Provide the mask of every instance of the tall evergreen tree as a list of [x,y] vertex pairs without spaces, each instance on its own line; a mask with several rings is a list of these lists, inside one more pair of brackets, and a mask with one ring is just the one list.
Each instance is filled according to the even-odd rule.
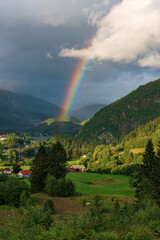
[[45,180],[48,173],[47,171],[48,165],[48,157],[44,146],[40,146],[39,150],[35,156],[35,157],[33,161],[32,168],[31,179],[32,191],[36,192],[39,191],[43,190],[45,184]]
[[140,174],[142,179],[143,178],[147,178],[150,182],[151,178],[152,172],[155,156],[155,154],[153,144],[151,140],[149,140],[145,150],[145,152],[143,156],[143,165],[141,165]]
[[57,179],[62,178],[64,178],[66,174],[66,169],[67,157],[66,152],[61,143],[59,142],[57,142],[54,146],[53,144],[49,154],[49,159],[48,172]]
[[153,165],[151,175],[151,183],[153,186],[153,197],[156,201],[158,204],[159,206],[160,204],[160,143],[159,141],[159,146],[158,146],[156,154],[152,165]]
[[143,156],[143,163],[140,168],[139,176],[136,193],[136,197],[141,198],[145,196],[143,195],[147,195],[146,194],[151,196],[152,194],[153,188],[151,184],[151,180],[153,175],[153,167],[155,159],[155,154],[153,144],[151,140],[149,140],[145,150],[145,152]]

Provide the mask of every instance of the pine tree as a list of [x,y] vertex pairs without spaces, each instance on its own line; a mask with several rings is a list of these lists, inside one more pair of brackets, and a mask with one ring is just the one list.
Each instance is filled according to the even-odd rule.
[[155,159],[155,154],[153,144],[151,140],[149,140],[145,150],[145,152],[143,156],[143,163],[140,168],[139,176],[138,181],[136,193],[136,197],[139,198],[139,199],[144,197],[144,195],[152,196],[153,194],[153,187],[151,181],[153,174],[153,167]]
[[152,172],[155,156],[155,154],[153,144],[151,140],[149,140],[145,150],[145,152],[143,156],[143,165],[141,165],[140,174],[142,178],[147,178],[150,182],[151,178]]
[[159,143],[155,157],[152,166],[153,164],[151,175],[151,183],[153,186],[153,197],[156,201],[158,204],[159,206],[160,204],[160,141]]
[[43,189],[45,185],[45,180],[48,173],[47,171],[48,165],[48,159],[46,151],[44,146],[40,146],[39,150],[35,156],[34,160],[33,161],[32,168],[31,179],[32,191],[36,192],[39,191],[43,190]]
[[57,179],[62,178],[64,178],[66,174],[66,169],[67,157],[66,152],[61,143],[59,142],[57,142],[54,146],[53,144],[49,154],[49,165],[48,172]]

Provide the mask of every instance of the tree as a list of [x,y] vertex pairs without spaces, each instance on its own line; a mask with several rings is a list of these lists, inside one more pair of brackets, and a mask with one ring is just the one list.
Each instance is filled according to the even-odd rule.
[[39,150],[35,156],[34,160],[33,161],[32,168],[31,179],[32,191],[35,192],[43,190],[43,189],[45,185],[45,180],[48,173],[47,168],[48,170],[48,157],[44,146],[41,145],[39,149]]
[[152,166],[152,170],[150,175],[151,181],[152,186],[153,184],[153,197],[156,201],[158,204],[159,206],[160,204],[160,141],[159,143],[156,154],[154,158],[154,160]]
[[153,144],[151,140],[149,140],[145,150],[145,152],[143,156],[143,164],[141,166],[140,172],[141,178],[147,178],[150,182],[151,178],[152,172],[155,156],[155,154]]
[[13,164],[13,162],[18,160],[18,151],[14,149],[13,150],[12,148],[8,150],[9,163],[12,164]]
[[13,163],[12,168],[13,173],[18,174],[16,173],[20,173],[18,172],[22,170],[21,168],[21,165],[17,164],[18,163]]
[[50,199],[46,199],[43,206],[44,212],[50,211],[53,215],[55,212],[55,207],[53,201]]
[[160,196],[160,185],[158,186],[155,185],[160,184],[160,174],[159,176],[160,168],[160,150],[159,148],[156,156],[155,154],[152,142],[153,141],[149,140],[145,150],[145,152],[143,156],[143,163],[140,168],[139,176],[138,181],[136,193],[136,196],[140,199],[144,198],[144,196],[151,197],[149,198],[157,199],[157,196]]
[[48,172],[57,179],[62,178],[64,178],[66,174],[66,170],[67,158],[66,152],[61,143],[59,142],[57,142],[54,146],[53,144],[49,154],[49,159]]
[[5,186],[4,196],[5,204],[7,204],[12,205],[16,207],[19,207],[20,203],[20,197],[22,192],[25,191],[30,192],[29,187],[25,182],[20,180],[16,178],[10,178],[6,181]]

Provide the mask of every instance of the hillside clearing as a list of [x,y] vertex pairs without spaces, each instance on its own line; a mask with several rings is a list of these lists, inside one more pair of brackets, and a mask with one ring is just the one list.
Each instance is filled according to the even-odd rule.
[[[117,196],[134,197],[135,193],[135,189],[129,187],[129,178],[126,176],[119,175],[105,174],[101,175],[96,173],[68,173],[66,178],[70,178],[70,179],[75,182],[76,191],[81,194],[104,194],[108,195]],[[98,184],[101,182],[103,184]]]

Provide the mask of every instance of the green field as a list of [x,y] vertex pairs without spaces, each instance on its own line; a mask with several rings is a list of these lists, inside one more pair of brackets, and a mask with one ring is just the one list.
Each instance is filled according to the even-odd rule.
[[86,173],[82,172],[84,173],[69,173],[67,174],[67,178],[69,178],[75,182],[76,191],[79,193],[84,194],[94,194],[98,193],[99,194],[103,194],[115,196],[119,196],[134,197],[135,193],[135,189],[129,187],[129,181],[128,183],[129,178],[126,176],[118,175],[104,174],[102,175],[94,173]]
[[[21,169],[24,170],[30,170],[31,167],[29,166],[21,166]],[[2,168],[11,168],[12,170],[12,166],[0,166],[0,170]]]

